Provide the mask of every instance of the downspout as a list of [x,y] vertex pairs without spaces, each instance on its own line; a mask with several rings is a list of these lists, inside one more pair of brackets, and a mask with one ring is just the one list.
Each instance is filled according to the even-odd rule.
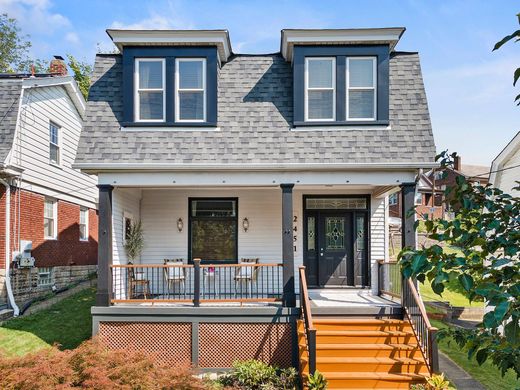
[[14,311],[14,315],[15,317],[19,315],[19,309],[15,302],[13,293],[12,291],[10,275],[10,264],[11,260],[10,255],[10,206],[11,208],[10,199],[10,191],[11,193],[10,184],[6,181],[0,178],[0,183],[4,185],[6,190],[5,227],[5,267],[6,271],[5,280],[8,297],[10,305]]

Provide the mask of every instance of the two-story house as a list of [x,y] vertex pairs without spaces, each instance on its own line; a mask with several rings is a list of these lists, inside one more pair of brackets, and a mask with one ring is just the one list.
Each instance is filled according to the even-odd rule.
[[95,178],[72,168],[81,132],[86,103],[72,76],[67,75],[67,68],[61,57],[52,60],[50,74],[0,74],[0,276],[0,310],[4,309],[6,314],[16,314],[33,299],[86,278],[96,270],[97,256],[97,195]]
[[[418,54],[394,50],[405,28],[322,30],[282,30],[280,51],[271,55],[234,54],[227,30],[107,30],[121,54],[97,54],[94,75],[75,167],[98,177],[99,197],[99,266],[97,304],[92,310],[94,332],[114,347],[132,345],[156,352],[170,362],[192,363],[201,369],[228,368],[234,359],[257,358],[284,366],[298,365],[302,372],[324,371],[331,386],[401,385],[423,380],[425,373],[435,369],[433,331],[419,314],[422,332],[418,342],[410,329],[408,300],[398,304],[380,296],[384,293],[400,298],[400,277],[391,277],[388,250],[388,195],[403,189],[403,207],[413,207],[418,170],[434,168],[435,148]],[[142,223],[144,247],[139,257],[129,259],[123,247],[137,221]],[[415,246],[414,215],[403,217],[403,245]],[[385,356],[381,372],[377,372],[377,350]],[[396,354],[391,342],[406,345]],[[317,356],[316,341],[325,348]],[[405,292],[414,287],[405,282],[402,287]],[[338,367],[329,358],[340,357]],[[333,315],[338,323],[324,317]]]

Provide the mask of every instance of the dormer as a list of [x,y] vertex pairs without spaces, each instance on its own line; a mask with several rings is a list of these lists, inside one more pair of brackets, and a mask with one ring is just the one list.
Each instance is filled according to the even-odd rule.
[[404,28],[376,28],[372,29],[323,29],[319,30],[297,29],[282,29],[281,52],[285,60],[292,63],[293,71],[294,111],[294,126],[364,126],[389,124],[389,56],[405,30]]
[[122,54],[123,60],[123,96],[124,114],[123,127],[213,127],[217,125],[217,75],[221,64],[227,61],[231,54],[231,47],[228,30],[120,30],[108,29],[108,34]]

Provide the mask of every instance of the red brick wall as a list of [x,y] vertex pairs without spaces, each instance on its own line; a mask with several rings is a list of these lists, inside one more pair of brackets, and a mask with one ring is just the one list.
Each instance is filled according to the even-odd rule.
[[[79,241],[79,220],[80,206],[66,201],[58,200],[57,240],[45,240],[43,224],[44,196],[28,191],[22,190],[20,194],[20,240],[32,240],[32,254],[36,260],[36,266],[41,267],[67,265],[92,265],[97,263],[98,219],[96,210],[90,209],[88,225],[89,229],[89,241]],[[18,200],[18,194],[16,190],[12,190],[11,199],[11,250],[14,251],[17,241],[16,227]],[[5,217],[5,190],[1,191],[2,198],[0,212],[0,238],[5,235],[4,223]],[[1,265],[5,256],[5,247],[0,245]]]
[[0,269],[5,269],[5,243],[4,241],[5,235],[5,188],[2,184],[0,187]]

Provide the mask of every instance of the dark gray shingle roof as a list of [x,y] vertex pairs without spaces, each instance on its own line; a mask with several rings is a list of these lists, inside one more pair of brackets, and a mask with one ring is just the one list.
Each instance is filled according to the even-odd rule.
[[367,163],[408,162],[429,163],[434,161],[435,148],[418,55],[414,53],[393,53],[390,62],[390,129],[340,129],[332,131],[291,131],[293,110],[292,75],[291,67],[279,54],[267,55],[238,55],[231,58],[221,69],[219,79],[218,106],[218,132],[197,131],[175,132],[169,131],[121,132],[119,123],[122,119],[122,68],[120,55],[105,55],[97,56],[84,126],[77,156],[76,163],[197,163],[202,164],[251,163]]
[[0,80],[0,163],[4,162],[12,146],[15,131],[20,98],[22,89],[22,79],[10,79],[8,80]]

